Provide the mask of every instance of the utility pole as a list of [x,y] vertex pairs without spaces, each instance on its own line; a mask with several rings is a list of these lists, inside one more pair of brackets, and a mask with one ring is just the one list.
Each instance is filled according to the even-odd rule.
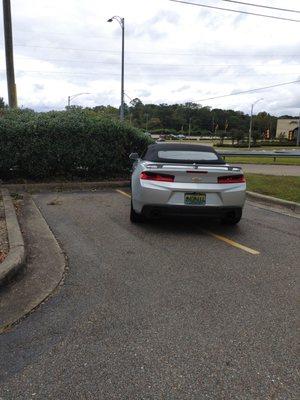
[[3,8],[4,30],[5,41],[6,63],[7,84],[8,90],[8,102],[10,108],[17,108],[17,94],[16,89],[14,69],[13,46],[12,26],[11,13],[11,7],[10,0],[3,0]]
[[122,57],[121,64],[121,103],[120,118],[121,122],[124,122],[124,53],[125,33],[125,25],[124,18],[121,18],[122,39],[122,52],[121,59]]
[[191,134],[191,123],[192,119],[190,116],[189,121],[188,132],[189,138]]

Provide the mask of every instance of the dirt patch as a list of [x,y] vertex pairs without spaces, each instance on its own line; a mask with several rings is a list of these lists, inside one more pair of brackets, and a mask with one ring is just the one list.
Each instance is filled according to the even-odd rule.
[[62,202],[58,197],[56,198],[55,198],[46,204],[49,205],[61,205],[62,203]]
[[2,198],[0,195],[0,263],[4,260],[9,250],[9,246],[8,241],[6,226],[4,208]]

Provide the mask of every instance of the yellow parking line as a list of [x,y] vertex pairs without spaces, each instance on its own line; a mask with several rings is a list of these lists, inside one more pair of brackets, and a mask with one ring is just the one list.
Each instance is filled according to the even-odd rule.
[[117,192],[121,194],[130,198],[131,198],[131,195],[121,190],[117,189],[116,190]]
[[228,244],[239,249],[249,253],[253,255],[258,255],[261,253],[258,251],[253,249],[234,241],[224,236],[219,235],[209,231],[203,231],[205,232],[211,236]]
[[[203,232],[204,232],[215,238],[224,242],[234,247],[249,253],[253,255],[258,255],[261,253],[258,251],[253,249],[234,241],[224,236],[222,236],[206,230],[203,230]],[[131,198],[131,195],[121,190],[117,189],[116,190],[117,192],[129,198]]]

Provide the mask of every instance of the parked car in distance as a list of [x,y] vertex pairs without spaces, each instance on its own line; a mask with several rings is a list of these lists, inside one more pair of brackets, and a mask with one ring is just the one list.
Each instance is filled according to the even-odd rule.
[[228,165],[223,159],[212,147],[193,144],[171,143],[157,143],[148,146],[147,150],[140,156],[136,153],[130,154],[130,159],[134,160],[133,171],[131,180],[132,194],[130,218],[132,222],[141,222],[148,218],[158,218],[165,215],[172,216],[178,215],[185,216],[192,216],[219,217],[224,223],[235,224],[240,221],[245,200],[246,188],[245,179],[241,168]]
[[159,137],[156,142],[165,142],[166,140],[166,135],[162,134],[160,134]]

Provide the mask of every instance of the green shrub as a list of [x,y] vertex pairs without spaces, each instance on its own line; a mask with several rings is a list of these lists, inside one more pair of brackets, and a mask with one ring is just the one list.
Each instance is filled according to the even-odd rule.
[[159,128],[157,129],[151,129],[150,132],[152,134],[161,135],[159,134],[169,135],[174,134],[178,134],[178,133],[175,129]]
[[286,146],[290,146],[292,147],[296,145],[296,140],[291,140],[291,141],[287,139],[283,139],[279,140],[264,140],[259,142],[261,146],[273,146],[271,147],[280,146],[278,147]]
[[[232,148],[248,148],[248,143],[246,142],[242,142],[233,144],[227,143],[214,142],[213,145],[215,147]],[[251,143],[251,148],[255,147],[256,148],[261,147],[260,144],[257,144]]]
[[55,111],[44,113],[38,113],[28,110],[14,110],[5,112],[0,119],[0,178],[5,179],[11,178],[38,179],[51,179],[57,177],[71,179],[75,177],[90,178],[111,178],[127,176],[131,168],[131,163],[128,157],[131,152],[142,152],[151,140],[138,130],[84,110]]

